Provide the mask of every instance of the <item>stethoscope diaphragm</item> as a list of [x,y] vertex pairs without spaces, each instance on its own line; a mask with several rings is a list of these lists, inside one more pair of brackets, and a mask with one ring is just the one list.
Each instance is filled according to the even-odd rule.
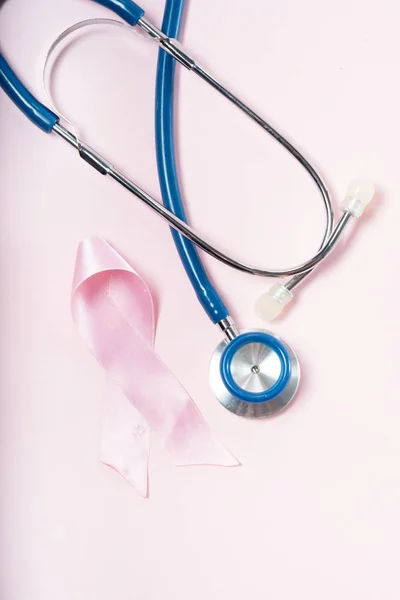
[[294,351],[281,337],[264,330],[252,330],[239,333],[232,341],[222,340],[214,352],[211,360],[209,373],[211,386],[217,398],[222,405],[236,415],[251,418],[262,418],[271,416],[283,410],[294,397],[299,385],[300,377],[300,368],[298,359]]

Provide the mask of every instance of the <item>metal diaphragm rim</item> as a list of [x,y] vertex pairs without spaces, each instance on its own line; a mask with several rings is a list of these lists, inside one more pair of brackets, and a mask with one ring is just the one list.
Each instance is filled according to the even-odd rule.
[[[290,378],[285,388],[275,398],[262,402],[248,402],[233,395],[225,386],[220,372],[221,358],[229,342],[225,339],[220,342],[214,352],[210,362],[209,377],[211,386],[218,400],[223,406],[236,415],[254,419],[270,417],[283,410],[293,399],[298,389],[300,378],[300,367],[298,359],[294,351],[287,342],[277,335],[262,329],[240,331],[240,334],[254,332],[264,333],[277,339],[285,348],[290,359],[291,373]],[[260,349],[254,345],[249,344],[247,348],[237,353],[232,362],[232,367],[239,384],[243,384],[243,389],[249,389],[255,393],[262,388],[267,389],[272,386],[279,376],[280,370],[280,364],[273,350],[265,351],[260,358]],[[252,362],[257,362],[257,354],[261,361],[261,367],[256,364],[252,365]]]

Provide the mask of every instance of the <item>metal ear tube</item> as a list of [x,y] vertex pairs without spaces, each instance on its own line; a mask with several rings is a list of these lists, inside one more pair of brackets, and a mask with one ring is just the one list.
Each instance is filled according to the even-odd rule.
[[[271,321],[278,317],[284,309],[291,301],[293,297],[292,291],[299,282],[294,278],[285,284],[275,284],[263,295],[258,299],[255,305],[255,311],[258,316],[266,321]],[[341,209],[344,214],[358,219],[363,213],[366,207],[372,200],[375,192],[373,184],[367,180],[360,178],[351,182],[349,186],[344,200],[341,205]]]

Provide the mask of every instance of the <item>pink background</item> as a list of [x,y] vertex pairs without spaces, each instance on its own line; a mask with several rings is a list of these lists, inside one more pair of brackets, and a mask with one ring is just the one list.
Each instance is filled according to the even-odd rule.
[[[273,328],[297,349],[304,373],[296,403],[281,416],[264,422],[243,421],[221,408],[208,387],[208,360],[220,337],[200,309],[177,258],[168,228],[128,193],[88,168],[67,145],[33,127],[2,93],[0,97],[1,232],[1,413],[0,417],[2,596],[6,600],[190,600],[244,599],[399,599],[400,474],[399,321],[399,261],[400,185],[398,144],[400,129],[398,5],[391,0],[283,1],[188,1],[183,41],[202,62],[304,150],[322,171],[338,205],[350,179],[362,174],[378,184],[378,199],[354,233],[298,294],[296,303]],[[68,308],[76,248],[82,237],[102,235],[120,250],[151,286],[160,312],[156,349],[193,397],[219,437],[242,462],[241,468],[176,468],[154,438],[150,469],[150,500],[142,500],[122,478],[96,460],[106,379],[75,331]],[[323,210],[312,182],[284,151],[200,81],[181,69],[179,77],[179,113],[178,130],[182,183],[192,223],[238,257],[273,268],[298,263],[316,251],[322,232]],[[82,136],[148,191],[160,198],[154,152],[153,115],[156,46],[116,29],[95,31],[69,48],[59,61],[53,88],[61,109],[75,122]],[[43,99],[40,76],[44,55],[53,38],[64,28],[83,18],[110,14],[86,0],[12,0],[3,7],[0,20],[1,48],[25,83]],[[206,257],[205,261],[241,328],[264,326],[253,314],[253,301],[269,286],[269,282],[234,272]],[[164,1],[146,0],[147,16],[160,25]]]

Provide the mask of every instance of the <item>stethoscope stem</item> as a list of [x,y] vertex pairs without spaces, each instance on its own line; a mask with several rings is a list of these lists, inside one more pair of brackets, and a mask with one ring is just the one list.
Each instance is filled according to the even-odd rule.
[[227,342],[229,342],[239,335],[239,332],[231,316],[229,315],[217,323],[218,326],[225,336]]

